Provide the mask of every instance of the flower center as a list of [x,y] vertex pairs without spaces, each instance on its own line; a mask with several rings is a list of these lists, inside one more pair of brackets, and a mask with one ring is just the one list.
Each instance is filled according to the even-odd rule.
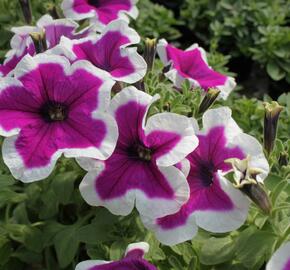
[[199,175],[202,181],[202,185],[205,187],[208,187],[212,185],[214,178],[214,165],[209,162],[200,161],[199,166]]
[[88,4],[95,7],[99,7],[100,3],[99,4],[99,0],[88,0]]
[[136,144],[131,147],[130,147],[128,151],[130,156],[133,158],[141,159],[143,161],[150,161],[151,159],[152,154],[152,150],[151,149],[144,146],[140,144]]
[[50,101],[50,102],[45,103],[40,110],[40,112],[42,116],[46,121],[51,122],[58,121],[62,121],[66,119],[68,115],[68,107],[64,104]]

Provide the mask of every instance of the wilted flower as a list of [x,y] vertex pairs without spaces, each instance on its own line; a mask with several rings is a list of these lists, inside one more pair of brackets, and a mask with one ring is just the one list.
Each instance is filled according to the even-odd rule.
[[130,244],[126,250],[124,258],[118,261],[113,262],[96,260],[91,260],[82,262],[77,265],[75,270],[158,270],[155,266],[146,261],[143,257],[149,250],[149,245],[144,242],[139,242],[141,243]]
[[167,43],[166,40],[163,39],[159,41],[157,47],[157,51],[160,58],[164,65],[170,67],[169,70],[164,75],[171,80],[177,88],[181,88],[182,83],[187,79],[194,88],[199,87],[206,91],[210,88],[215,88],[220,90],[220,98],[226,99],[230,93],[236,85],[234,78],[223,75],[215,71],[208,65],[205,52],[202,48],[195,44],[188,48],[187,50],[183,51]]
[[89,18],[93,24],[95,24],[100,30],[112,21],[120,18],[129,21],[129,17],[136,19],[138,15],[138,10],[136,6],[137,0],[63,0],[61,7],[65,16],[65,17],[74,19],[75,20],[81,20]]
[[149,71],[152,70],[154,63],[156,52],[156,44],[157,40],[154,38],[155,39],[146,38],[145,43],[144,58],[148,66],[148,69]]
[[19,0],[20,5],[23,13],[24,18],[26,22],[26,23],[30,24],[32,21],[32,13],[31,9],[30,0]]
[[[225,174],[229,173],[232,169],[231,165],[225,162],[230,158],[237,158],[242,159],[249,155],[252,157],[250,161],[251,166],[260,169],[262,173],[258,176],[261,180],[265,178],[269,170],[269,166],[264,156],[262,147],[256,139],[242,132],[231,116],[231,110],[225,106],[217,109],[211,109],[204,113],[203,118],[203,130],[197,131],[199,142],[198,147],[186,157],[190,164],[190,170],[187,178],[190,188],[190,197],[187,203],[183,205],[179,212],[165,217],[153,220],[147,217],[142,217],[145,226],[155,232],[157,237],[162,243],[172,245],[191,239],[196,234],[198,226],[212,232],[226,232],[234,230],[240,227],[244,222],[247,216],[249,204],[248,199],[225,178]],[[198,130],[197,123],[194,123],[195,129]]]
[[81,166],[89,171],[80,185],[80,190],[83,197],[90,205],[99,206],[104,206],[117,215],[127,215],[133,210],[135,203],[137,209],[142,215],[154,217],[158,217],[173,213],[179,210],[182,204],[187,201],[189,194],[189,188],[184,175],[174,165],[184,159],[185,156],[196,148],[198,142],[188,118],[183,116],[171,113],[162,113],[154,115],[146,121],[146,116],[151,104],[157,99],[133,87],[129,87],[124,89],[113,98],[109,109],[117,122],[119,130],[119,136],[116,148],[113,154],[109,159],[102,163],[90,160],[80,160]]
[[94,35],[87,38],[76,40],[71,40],[67,38],[62,38],[60,44],[53,49],[50,53],[64,55],[73,62],[80,59],[84,59],[89,61],[97,67],[110,73],[113,79],[117,81],[121,81],[129,83],[133,83],[144,77],[147,66],[145,61],[137,52],[137,47],[132,47],[128,48],[129,45],[135,44],[140,42],[140,38],[136,31],[131,28],[129,28],[128,23],[123,20],[116,20],[107,25],[101,35]]
[[266,213],[270,213],[271,207],[271,203],[266,191],[265,190],[263,185],[263,181],[257,176],[264,171],[258,168],[253,168],[249,166],[251,157],[249,155],[246,159],[241,160],[237,158],[232,158],[225,161],[231,164],[233,168],[234,172],[234,178],[235,182],[234,186],[239,189],[245,194],[257,205]]
[[214,89],[215,88],[210,88],[204,96],[199,107],[198,113],[201,114],[203,114],[206,110],[210,108],[211,106],[215,101],[218,97],[220,93],[220,90]]
[[270,154],[274,148],[277,130],[277,128],[279,117],[280,114],[283,109],[283,107],[279,105],[276,101],[272,101],[271,103],[264,102],[265,109],[264,124],[264,146],[268,154]]
[[286,242],[288,243],[282,245],[274,254],[268,263],[266,267],[266,270],[290,270],[290,242]]
[[26,55],[14,70],[15,78],[7,77],[0,80],[0,135],[8,137],[4,141],[2,150],[4,161],[11,171],[12,175],[16,178],[26,182],[36,181],[47,177],[53,169],[58,158],[63,154],[67,157],[87,156],[92,158],[105,159],[109,157],[115,146],[117,138],[117,127],[113,118],[103,112],[108,105],[110,98],[110,90],[114,83],[104,72],[96,68],[86,61],[79,61],[71,65],[65,57],[57,56],[49,56],[42,53],[34,57]]
[[26,54],[35,55],[37,51],[35,47],[31,34],[36,36],[38,32],[39,35],[45,35],[45,40],[42,40],[42,44],[45,43],[48,48],[52,48],[58,44],[62,35],[72,39],[82,37],[88,35],[90,32],[89,28],[80,33],[75,32],[79,25],[73,21],[68,19],[59,19],[55,20],[49,15],[45,15],[40,18],[35,26],[28,26],[14,27],[10,30],[14,33],[14,35],[11,40],[11,50],[7,53],[6,58],[3,65],[0,65],[0,76],[5,76],[11,72],[15,67],[18,63]]

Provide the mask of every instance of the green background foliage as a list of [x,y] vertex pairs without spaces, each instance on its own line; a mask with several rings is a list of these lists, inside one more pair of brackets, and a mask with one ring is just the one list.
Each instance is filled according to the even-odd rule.
[[[268,216],[252,204],[246,223],[239,230],[225,234],[213,234],[200,229],[198,235],[193,240],[171,247],[161,245],[155,238],[153,234],[144,228],[136,212],[126,217],[113,216],[106,209],[88,206],[81,197],[78,188],[81,180],[85,173],[73,160],[61,159],[53,172],[46,180],[29,184],[24,184],[13,179],[1,159],[0,168],[0,269],[7,270],[40,270],[73,269],[78,262],[90,258],[94,259],[115,260],[121,258],[128,243],[139,241],[146,241],[152,246],[146,258],[156,265],[159,270],[262,270],[272,254],[283,242],[290,239],[290,165],[281,165],[281,156],[290,157],[290,94],[278,95],[289,88],[289,33],[289,2],[281,0],[267,1],[196,0],[174,1],[161,1],[157,4],[146,0],[139,0],[140,15],[137,21],[132,24],[143,37],[163,37],[183,48],[197,41],[209,51],[208,56],[210,64],[217,70],[233,75],[229,70],[234,71],[240,84],[227,101],[217,101],[214,106],[228,106],[232,108],[234,118],[244,131],[254,136],[262,143],[264,110],[263,101],[270,101],[272,95],[284,108],[280,118],[278,136],[274,151],[268,158],[272,170],[265,183],[274,207]],[[161,98],[151,109],[150,114],[165,111],[169,111],[189,116],[202,117],[197,113],[201,98],[200,90],[191,91],[186,81],[180,93],[173,89],[171,83],[162,76],[162,64],[157,59],[153,71],[148,74],[145,80],[146,90],[149,94],[160,94]],[[9,48],[9,42],[12,35],[9,30],[12,26],[25,24],[17,1],[0,0],[0,55],[2,59]],[[32,0],[34,21],[44,14],[53,2],[37,0]],[[250,73],[247,77],[234,68],[235,63],[240,66],[247,62],[245,69]],[[267,88],[260,91],[267,81]]]

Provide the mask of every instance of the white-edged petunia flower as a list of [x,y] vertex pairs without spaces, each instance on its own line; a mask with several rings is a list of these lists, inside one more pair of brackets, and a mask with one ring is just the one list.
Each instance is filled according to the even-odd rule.
[[144,59],[138,53],[136,47],[127,47],[140,42],[140,38],[136,31],[128,26],[128,23],[123,20],[115,20],[106,26],[100,35],[92,35],[86,38],[77,40],[73,40],[63,37],[59,45],[52,49],[50,53],[64,55],[72,62],[82,59],[88,60],[97,67],[108,72],[114,80],[129,83],[134,83],[143,78],[146,73],[147,65]]
[[226,174],[233,170],[231,166],[227,161],[231,158],[243,159],[248,156],[250,157],[249,163],[250,167],[259,168],[261,173],[257,176],[257,180],[263,182],[269,171],[269,165],[263,153],[262,145],[253,137],[243,133],[231,116],[231,110],[227,107],[220,107],[220,108],[208,110],[203,116],[203,127],[199,132],[197,123],[194,124],[199,141],[199,146],[186,157],[190,164],[190,170],[187,178],[190,188],[190,198],[177,213],[162,218],[154,219],[148,217],[142,217],[143,222],[147,228],[154,231],[160,242],[170,245],[176,244],[193,238],[197,232],[198,226],[211,232],[221,233],[231,231],[240,227],[246,219],[249,205],[249,200],[242,192],[235,188],[231,182],[225,178]]
[[112,21],[120,18],[129,21],[129,17],[136,19],[138,15],[138,10],[136,6],[138,0],[63,0],[61,7],[66,18],[71,18],[77,20],[90,19],[93,24],[99,29],[103,28]]
[[184,51],[173,46],[169,44],[163,39],[158,42],[157,47],[157,51],[159,56],[161,60],[165,66],[170,66],[169,71],[165,72],[165,76],[171,80],[177,88],[181,88],[182,83],[187,79],[194,88],[199,87],[206,91],[211,88],[215,88],[221,91],[220,92],[219,96],[225,100],[236,85],[234,78],[226,76],[215,71],[208,65],[206,56],[206,52],[200,47],[196,43]]
[[157,268],[153,265],[148,262],[143,258],[145,254],[149,251],[149,245],[145,242],[130,244],[127,248],[124,258],[117,261],[109,262],[111,261],[91,260],[82,262],[77,265],[75,270],[157,270]]
[[90,35],[93,30],[89,28],[84,29],[82,32],[76,33],[76,29],[80,26],[77,23],[69,19],[54,19],[49,15],[44,15],[37,21],[36,26],[26,26],[14,27],[10,30],[14,33],[10,43],[12,49],[7,53],[6,58],[3,64],[4,65],[0,65],[0,76],[5,76],[12,72],[18,63],[26,54],[35,55],[35,48],[30,34],[35,33],[45,32],[46,43],[48,48],[52,48],[58,44],[62,36],[67,37],[71,39],[84,37]]
[[283,244],[274,254],[266,266],[266,270],[290,270],[290,242],[286,242],[288,243]]
[[26,55],[16,67],[14,71],[15,77],[5,77],[0,80],[0,135],[7,137],[4,141],[2,150],[4,162],[9,168],[14,177],[24,182],[31,182],[45,178],[51,173],[58,158],[63,154],[67,157],[76,157],[85,156],[93,158],[104,159],[108,158],[114,150],[118,134],[116,122],[109,114],[105,113],[110,100],[110,92],[114,82],[106,73],[92,65],[87,61],[78,61],[71,65],[65,57],[39,54],[33,57]]
[[197,147],[198,141],[193,129],[189,118],[172,113],[161,113],[151,116],[146,122],[146,116],[151,104],[159,97],[153,97],[133,87],[129,87],[124,89],[111,100],[110,111],[117,121],[119,132],[119,137],[115,151],[109,159],[103,162],[91,160],[80,160],[80,165],[89,171],[80,184],[80,190],[83,197],[91,206],[104,206],[117,215],[128,215],[133,209],[135,204],[140,214],[153,217],[158,217],[176,212],[187,201],[189,194],[189,188],[185,177],[181,171],[174,166],[182,160]]

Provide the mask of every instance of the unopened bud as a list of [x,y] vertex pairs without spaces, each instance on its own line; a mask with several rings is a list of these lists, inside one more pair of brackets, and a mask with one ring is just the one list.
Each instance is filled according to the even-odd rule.
[[265,102],[264,105],[265,109],[264,124],[264,146],[268,154],[269,155],[272,151],[274,147],[275,143],[277,128],[279,117],[280,114],[283,109],[283,107],[279,105],[276,101],[273,101],[270,103]]
[[32,13],[31,9],[30,0],[19,0],[19,1],[22,11],[24,18],[27,24],[31,24],[32,20]]
[[226,160],[226,162],[231,164],[234,170],[234,178],[235,182],[234,186],[250,198],[261,210],[267,214],[269,214],[271,210],[271,203],[268,195],[264,188],[263,184],[257,181],[257,176],[263,172],[257,168],[250,168],[249,163],[250,157],[245,158],[247,159],[242,160],[234,158]]
[[210,108],[211,106],[215,101],[220,93],[220,90],[214,88],[210,88],[206,93],[199,107],[198,113],[201,114],[203,114],[206,110]]
[[153,69],[156,52],[156,48],[157,40],[155,39],[146,38],[145,43],[144,58],[147,64],[147,70],[150,71]]
[[40,32],[34,32],[30,33],[30,37],[32,38],[34,45],[36,53],[41,53],[47,50],[47,46],[46,39],[45,31],[44,30]]
[[57,9],[55,5],[51,3],[50,2],[47,6],[47,10],[50,15],[55,19],[59,19],[60,17],[58,13]]

